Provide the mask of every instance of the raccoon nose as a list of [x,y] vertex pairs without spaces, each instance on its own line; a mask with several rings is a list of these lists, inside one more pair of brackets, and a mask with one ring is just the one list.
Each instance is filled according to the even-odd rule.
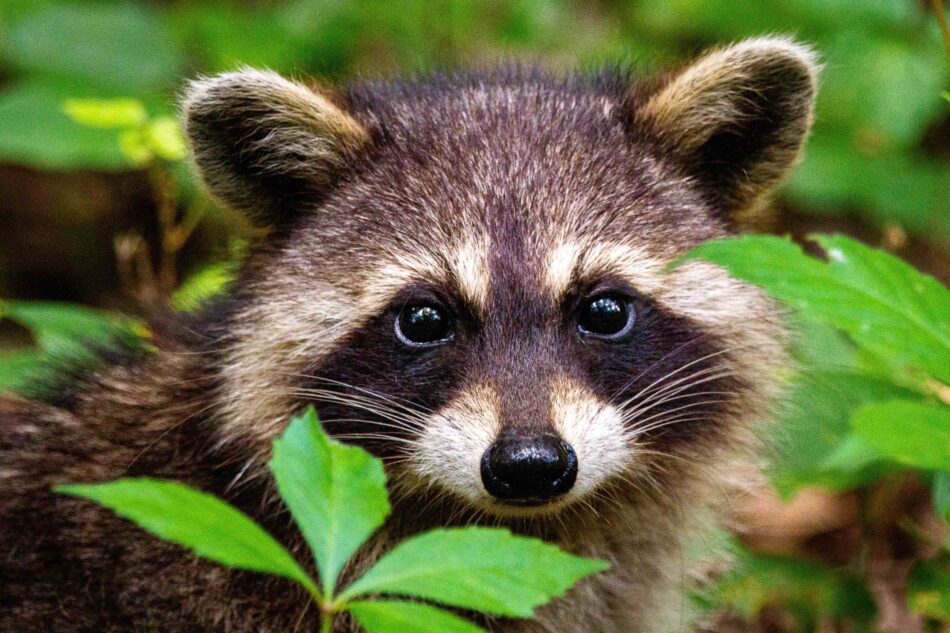
[[500,438],[484,453],[481,463],[481,477],[486,490],[497,499],[528,505],[537,505],[569,491],[574,485],[577,475],[577,455],[570,445],[554,435],[542,435],[528,438]]

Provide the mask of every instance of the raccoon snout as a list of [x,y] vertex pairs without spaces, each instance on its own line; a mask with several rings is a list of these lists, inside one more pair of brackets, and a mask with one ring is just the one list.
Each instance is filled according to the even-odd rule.
[[557,436],[547,434],[528,438],[500,438],[487,449],[481,460],[481,476],[485,488],[494,498],[519,505],[539,505],[568,492],[576,481],[578,468],[577,457],[573,448]]

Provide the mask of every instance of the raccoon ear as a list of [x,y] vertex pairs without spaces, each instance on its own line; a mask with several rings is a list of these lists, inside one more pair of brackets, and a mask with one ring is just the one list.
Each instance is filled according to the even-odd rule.
[[708,53],[674,76],[637,109],[635,119],[681,159],[681,163],[703,184],[711,201],[730,219],[745,219],[757,210],[759,201],[780,182],[795,162],[812,123],[819,67],[814,53],[807,47],[783,38],[763,38],[749,40]]
[[199,171],[212,193],[233,207],[246,213],[257,223],[273,225],[301,194],[321,195],[334,184],[348,165],[368,142],[370,134],[363,126],[326,96],[301,84],[287,80],[273,72],[245,69],[193,81],[187,86],[182,104],[185,129]]

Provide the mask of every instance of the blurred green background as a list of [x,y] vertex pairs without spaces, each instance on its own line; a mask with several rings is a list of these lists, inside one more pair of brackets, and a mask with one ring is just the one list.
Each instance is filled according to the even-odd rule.
[[[561,0],[242,1],[110,1],[0,0],[0,299],[56,300],[139,313],[168,297],[182,310],[218,288],[249,233],[240,220],[204,196],[182,155],[174,123],[177,92],[187,78],[246,65],[265,66],[296,76],[315,75],[331,81],[490,64],[501,59],[531,59],[554,69],[588,68],[607,63],[633,63],[647,71],[669,67],[712,45],[769,33],[788,34],[814,45],[825,62],[816,122],[803,164],[777,197],[774,230],[800,237],[814,230],[845,232],[897,254],[946,283],[950,278],[950,94],[950,67],[932,1],[920,0],[605,0],[584,3]],[[874,470],[845,440],[849,414],[863,401],[897,389],[887,382],[852,381],[840,367],[856,365],[853,350],[831,332],[807,331],[799,356],[819,369],[792,394],[803,405],[787,416],[794,425],[782,457],[771,469],[772,483],[786,498],[799,493],[791,506],[765,495],[753,495],[737,513],[734,538],[725,536],[729,565],[710,562],[695,601],[709,613],[705,630],[729,633],[810,631],[845,632],[872,631],[881,624],[883,596],[898,595],[924,628],[904,631],[950,631],[950,570],[946,557],[916,549],[904,556],[874,556],[875,548],[904,546],[884,533],[909,516],[924,525],[929,492],[911,475]],[[29,346],[69,346],[70,332],[101,339],[119,317],[104,326],[97,314],[53,304],[9,303],[0,328],[0,347],[21,349],[0,363],[0,383],[40,357]],[[880,559],[897,566],[874,575],[863,561]],[[881,588],[874,580],[890,573],[903,579],[899,586]],[[104,104],[76,99],[123,99]]]
[[[63,113],[63,100],[78,97],[132,97],[144,103],[152,116],[174,113],[176,93],[186,78],[248,64],[334,80],[491,63],[501,58],[531,59],[556,68],[592,67],[605,62],[634,62],[646,69],[665,67],[714,44],[767,33],[785,33],[814,44],[825,62],[816,127],[804,162],[782,193],[779,229],[797,232],[815,227],[840,227],[875,243],[887,240],[915,263],[944,277],[950,244],[950,115],[941,91],[947,89],[948,67],[936,21],[925,0],[699,0],[570,2],[559,0],[340,1],[239,2],[183,1],[142,2],[5,0],[0,5],[0,225],[5,247],[0,255],[0,295],[51,297],[106,303],[114,302],[115,265],[92,245],[115,229],[140,228],[151,237],[150,189],[116,141],[116,131],[78,125]],[[195,194],[186,169],[180,168],[184,201]],[[220,244],[201,231],[191,251]],[[77,269],[69,271],[56,264],[69,261]]]

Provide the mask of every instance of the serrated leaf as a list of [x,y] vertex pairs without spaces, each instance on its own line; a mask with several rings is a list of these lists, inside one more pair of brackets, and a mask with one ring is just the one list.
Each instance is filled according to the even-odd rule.
[[145,478],[135,478],[100,484],[76,484],[57,486],[56,492],[89,499],[115,511],[118,515],[131,520],[146,530],[164,539],[192,549],[199,555],[230,567],[279,575],[300,583],[312,593],[316,592],[315,584],[284,548],[256,523],[242,512],[213,496],[179,483]]
[[108,129],[134,127],[144,124],[148,116],[144,105],[140,100],[125,98],[116,99],[67,99],[63,106],[64,112],[74,121],[85,126]]
[[426,604],[404,601],[358,601],[347,604],[347,610],[353,614],[361,626],[371,633],[486,633],[483,629],[453,614]]
[[563,594],[580,579],[606,569],[610,566],[601,561],[576,557],[540,540],[516,536],[503,529],[472,527],[461,529],[444,529],[431,531],[403,542],[385,556],[369,571],[342,593],[343,599],[372,594],[391,594],[415,597],[498,615],[517,617],[531,617],[535,608]]
[[902,464],[918,468],[936,470],[950,470],[950,408],[911,400],[894,400],[886,402],[864,405],[855,412],[851,422],[855,432],[884,455]]
[[702,258],[725,267],[734,275],[763,287],[766,291],[812,318],[820,320],[845,331],[860,345],[874,353],[915,367],[946,383],[950,381],[950,307],[950,292],[932,277],[924,275],[894,256],[871,248],[843,236],[813,236],[828,254],[828,264],[806,255],[799,246],[787,239],[768,236],[744,236],[737,239],[715,241],[700,246],[689,254],[688,258]]
[[386,490],[386,479],[381,462],[359,447],[345,445],[328,437],[319,423],[314,408],[310,407],[304,414],[293,419],[284,433],[274,441],[273,454],[269,466],[276,479],[280,494],[290,510],[298,526],[312,549],[326,594],[332,597],[337,578],[345,563],[384,521],[390,510]]

